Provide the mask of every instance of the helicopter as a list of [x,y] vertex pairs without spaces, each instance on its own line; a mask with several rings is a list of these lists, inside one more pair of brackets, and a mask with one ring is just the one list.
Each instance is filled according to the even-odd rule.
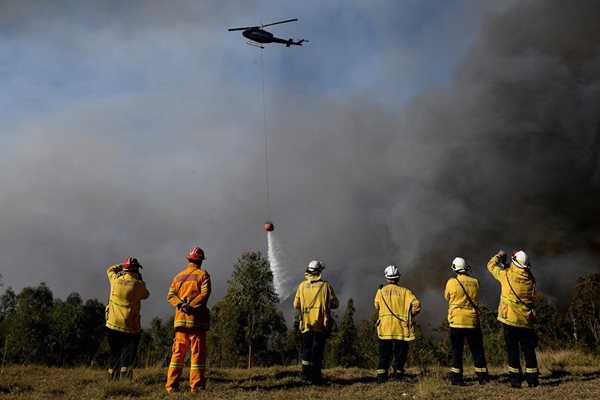
[[291,38],[287,40],[276,37],[271,33],[263,29],[264,27],[296,21],[299,19],[291,19],[257,26],[234,28],[228,29],[228,31],[236,31],[243,30],[242,35],[248,39],[247,44],[265,49],[261,44],[272,43],[278,43],[285,44],[287,48],[293,45],[302,46],[302,43],[309,41],[303,39],[295,41]]

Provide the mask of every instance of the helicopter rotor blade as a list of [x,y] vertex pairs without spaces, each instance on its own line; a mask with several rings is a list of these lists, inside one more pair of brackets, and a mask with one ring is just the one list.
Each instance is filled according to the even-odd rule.
[[291,19],[277,22],[273,23],[265,24],[261,25],[261,29],[263,27],[270,26],[278,24],[281,24],[291,22],[298,21],[298,19],[296,17],[295,19]]
[[234,31],[245,30],[255,28],[259,28],[259,26],[256,26],[252,27],[248,27],[232,28],[228,29],[228,31]]

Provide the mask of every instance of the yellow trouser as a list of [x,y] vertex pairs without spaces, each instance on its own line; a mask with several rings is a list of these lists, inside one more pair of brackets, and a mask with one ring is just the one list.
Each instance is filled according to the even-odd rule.
[[181,328],[177,327],[173,344],[171,361],[168,370],[166,388],[166,392],[179,391],[179,381],[183,370],[185,357],[188,350],[191,350],[190,381],[190,386],[192,393],[206,388],[206,379],[205,375],[207,354],[206,345],[206,331],[195,328]]

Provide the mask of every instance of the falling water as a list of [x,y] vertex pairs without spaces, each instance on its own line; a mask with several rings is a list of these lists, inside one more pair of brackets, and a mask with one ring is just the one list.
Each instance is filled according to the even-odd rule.
[[289,275],[285,273],[286,258],[275,236],[273,231],[267,233],[267,251],[269,263],[273,274],[275,290],[279,296],[281,303],[291,295],[292,289],[290,285]]

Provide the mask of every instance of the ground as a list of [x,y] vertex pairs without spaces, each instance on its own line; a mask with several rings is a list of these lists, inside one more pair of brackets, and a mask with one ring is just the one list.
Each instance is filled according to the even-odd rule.
[[[135,370],[135,376],[132,382],[108,383],[105,371],[99,368],[52,368],[28,365],[0,366],[0,398],[17,399],[186,399],[194,398],[227,399],[277,399],[294,400],[320,399],[331,400],[354,399],[533,399],[600,399],[600,359],[573,352],[554,352],[539,357],[541,367],[541,386],[537,388],[511,389],[507,382],[506,368],[491,368],[492,382],[484,387],[478,384],[472,371],[466,373],[466,387],[453,387],[449,385],[446,368],[435,366],[423,370],[411,368],[407,371],[409,375],[405,381],[380,384],[375,383],[375,371],[355,368],[334,368],[324,370],[325,384],[319,387],[314,387],[301,381],[299,374],[299,366],[244,369],[211,369],[208,374],[210,379],[207,391],[197,396],[184,392],[168,396],[164,391],[166,368],[143,368]],[[186,383],[183,388],[190,388]]]

